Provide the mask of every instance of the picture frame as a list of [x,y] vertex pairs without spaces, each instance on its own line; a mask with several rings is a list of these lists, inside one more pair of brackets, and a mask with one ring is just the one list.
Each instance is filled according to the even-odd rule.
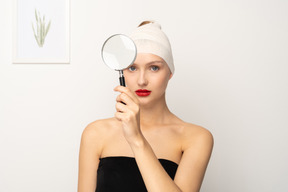
[[14,7],[13,18],[14,22],[13,27],[13,63],[70,63],[70,0],[14,0]]

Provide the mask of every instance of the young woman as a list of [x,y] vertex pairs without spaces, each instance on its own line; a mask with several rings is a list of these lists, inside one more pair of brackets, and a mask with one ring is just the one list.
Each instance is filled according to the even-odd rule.
[[209,161],[213,146],[213,137],[209,131],[202,127],[182,121],[168,110],[165,98],[166,87],[174,72],[173,58],[169,41],[159,24],[152,22],[143,22],[130,36],[137,46],[137,57],[133,65],[124,70],[125,79],[127,87],[117,86],[114,90],[119,92],[116,102],[116,110],[115,117],[108,119],[98,120],[88,125],[83,132],[81,140],[79,164],[78,192],[127,192],[140,192],[144,191],[155,192],[167,192],[172,191],[195,192],[199,191]]

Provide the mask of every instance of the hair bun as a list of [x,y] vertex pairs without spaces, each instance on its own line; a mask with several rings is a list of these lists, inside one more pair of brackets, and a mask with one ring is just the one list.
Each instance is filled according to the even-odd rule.
[[161,29],[161,25],[158,23],[154,21],[150,21],[152,20],[148,21],[144,21],[140,23],[138,27],[139,27],[147,25],[151,25],[160,29]]

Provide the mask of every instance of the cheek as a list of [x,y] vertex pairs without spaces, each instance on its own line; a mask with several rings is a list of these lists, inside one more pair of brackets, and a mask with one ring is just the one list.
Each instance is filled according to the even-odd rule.
[[136,82],[135,75],[133,75],[130,73],[125,73],[125,72],[124,70],[124,75],[126,86],[131,87],[129,86],[134,85],[132,84]]
[[168,77],[165,75],[160,75],[162,76],[158,76],[154,77],[153,81],[154,80],[156,86],[163,89],[166,89],[169,79],[169,75]]

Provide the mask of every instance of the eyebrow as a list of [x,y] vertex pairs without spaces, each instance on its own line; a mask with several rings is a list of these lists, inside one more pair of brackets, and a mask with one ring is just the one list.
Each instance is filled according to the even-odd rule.
[[[145,64],[147,65],[151,65],[157,63],[165,64],[164,63],[164,62],[160,60],[154,60],[156,61],[152,61],[148,63]],[[137,63],[134,63],[134,65],[137,65]]]

